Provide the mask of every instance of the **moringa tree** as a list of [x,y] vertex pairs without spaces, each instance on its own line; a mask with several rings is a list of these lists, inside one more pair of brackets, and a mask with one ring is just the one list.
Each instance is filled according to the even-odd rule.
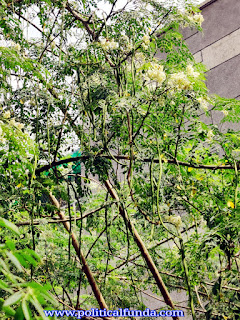
[[[94,307],[110,309],[125,308],[146,309],[144,295],[149,294],[148,289],[159,295],[165,309],[187,309],[194,319],[237,319],[239,312],[239,227],[238,182],[240,142],[238,131],[221,132],[217,126],[204,124],[201,117],[211,109],[223,111],[225,121],[239,122],[240,102],[209,95],[205,83],[204,66],[195,62],[182,38],[179,27],[201,28],[203,17],[191,1],[124,1],[57,1],[1,0],[1,110],[0,136],[1,168],[1,250],[2,254],[0,287],[1,293],[1,311],[3,316],[18,319],[46,319],[43,309],[87,309]],[[189,305],[183,305],[171,298],[171,291],[179,289],[187,293]]]

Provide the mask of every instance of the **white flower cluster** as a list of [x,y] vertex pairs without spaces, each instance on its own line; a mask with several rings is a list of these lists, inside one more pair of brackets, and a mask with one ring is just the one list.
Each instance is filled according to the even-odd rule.
[[145,63],[146,59],[146,58],[143,52],[136,52],[135,57],[135,65],[137,69],[143,67],[141,66]]
[[150,43],[150,39],[148,35],[144,35],[142,38],[142,47],[146,50],[147,50]]
[[119,46],[119,44],[113,40],[109,40],[105,38],[103,39],[101,39],[100,42],[102,48],[107,51],[110,50],[114,50],[118,48]]
[[133,49],[133,45],[132,45],[130,40],[128,36],[124,34],[124,36],[123,34],[120,40],[121,40],[120,43],[121,41],[120,45],[120,49],[124,51],[125,50],[129,51]]
[[24,126],[25,125],[19,122],[16,122],[14,118],[10,120],[9,123],[11,125],[15,127],[20,130],[23,129]]
[[182,221],[180,216],[176,216],[172,215],[171,216],[167,216],[165,219],[166,221],[172,223],[178,230],[182,225]]
[[21,48],[20,44],[14,42],[13,41],[11,45],[14,50],[19,51],[21,50]]
[[[93,85],[97,86],[102,84],[102,86],[104,81],[104,83],[106,82],[102,79],[101,78],[99,74],[97,73],[93,73],[95,74],[92,74],[89,78],[91,85],[93,84]],[[87,90],[87,87],[86,88]]]
[[4,112],[3,115],[4,120],[5,119],[9,119],[11,115],[10,111],[8,110]]
[[191,15],[188,17],[190,21],[191,22],[200,26],[200,28],[202,24],[204,20],[204,19],[201,13],[196,13],[198,14]]
[[156,63],[151,63],[151,67],[150,68],[147,72],[147,77],[151,80],[157,81],[160,86],[165,80],[166,78],[166,75],[164,71],[163,70],[163,66]]
[[208,111],[208,103],[204,98],[200,97],[198,98],[197,99],[198,103],[199,101],[200,107],[201,109],[206,112]]
[[186,68],[187,75],[191,77],[195,78],[199,77],[200,73],[195,71],[194,70],[193,66],[192,65],[188,65]]
[[227,116],[229,112],[226,110],[221,110],[221,112],[225,115],[223,116]]
[[207,133],[207,138],[210,142],[214,136],[213,130],[209,130]]
[[23,129],[24,125],[24,124],[21,123],[16,121],[15,120],[14,118],[10,119],[10,118],[11,117],[11,113],[10,110],[5,111],[2,115],[3,119],[9,119],[11,120],[9,122],[9,124],[20,130]]
[[171,88],[176,88],[178,90],[186,90],[191,88],[191,83],[187,76],[184,72],[179,72],[171,75],[170,76],[168,83]]
[[145,55],[141,52],[136,52],[135,57],[136,60],[140,62],[141,62],[141,65],[143,61],[144,63],[146,58]]
[[144,35],[142,38],[142,41],[147,45],[149,45],[150,41],[150,37],[148,35]]

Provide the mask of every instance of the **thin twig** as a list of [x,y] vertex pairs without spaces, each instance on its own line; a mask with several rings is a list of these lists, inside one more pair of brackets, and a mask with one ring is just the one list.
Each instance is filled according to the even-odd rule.
[[[77,217],[73,219],[76,221],[81,220],[87,218],[88,216],[93,214],[107,207],[108,206],[110,206],[116,202],[112,201],[111,203],[108,203],[104,205],[103,206],[91,211],[87,213],[82,217]],[[47,221],[47,224],[56,224],[70,221],[70,217],[66,217],[66,219],[58,219]],[[16,223],[17,226],[23,226],[30,225],[31,223],[28,221],[24,221],[22,222]],[[32,224],[35,225],[39,225],[44,224],[44,222],[40,220],[34,220]]]

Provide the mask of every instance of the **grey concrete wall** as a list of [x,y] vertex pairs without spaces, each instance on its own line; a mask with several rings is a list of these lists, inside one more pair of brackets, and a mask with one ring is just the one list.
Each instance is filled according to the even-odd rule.
[[201,7],[203,16],[205,20],[202,25],[203,29],[202,33],[192,29],[186,28],[182,32],[190,50],[194,55],[197,62],[202,62],[208,67],[207,79],[207,83],[210,93],[216,94],[230,98],[238,98],[240,95],[240,0],[207,0]]
[[216,93],[219,95],[229,98],[238,98],[240,94],[240,53],[234,57],[224,62],[208,71],[207,76],[207,86],[211,93]]
[[212,3],[209,1],[210,4],[202,7],[202,13],[205,20],[202,25],[203,29],[203,33],[197,32],[194,30],[185,29],[183,32],[184,37],[186,40],[192,53],[194,54],[226,36],[236,30],[240,27],[240,0],[217,0]]
[[[207,75],[207,84],[210,94],[217,94],[223,97],[240,99],[240,0],[208,0],[201,6],[202,14],[204,18],[203,26],[203,32],[197,32],[188,28],[183,30],[182,33],[187,43],[190,50],[194,55],[196,61],[205,64],[208,70]],[[219,129],[224,133],[230,128],[236,130],[240,130],[240,123],[220,123],[223,116],[222,112],[212,111],[211,117],[201,116],[202,120],[207,123],[218,124]]]

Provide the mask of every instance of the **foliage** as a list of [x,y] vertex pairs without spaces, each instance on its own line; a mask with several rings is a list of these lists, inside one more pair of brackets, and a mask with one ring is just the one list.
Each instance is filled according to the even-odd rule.
[[[0,79],[1,89],[0,148],[1,158],[0,177],[1,275],[0,284],[2,317],[20,319],[45,319],[43,309],[88,309],[96,307],[145,309],[144,293],[148,289],[158,294],[160,289],[167,308],[173,307],[174,302],[166,298],[169,291],[180,289],[187,292],[189,303],[181,307],[191,311],[193,319],[239,319],[239,188],[239,162],[240,134],[232,129],[222,132],[220,126],[205,123],[202,117],[214,109],[223,112],[223,121],[239,122],[240,101],[209,95],[205,83],[205,66],[195,62],[178,29],[185,27],[201,29],[202,17],[197,7],[186,0],[184,8],[156,1],[129,1],[124,5],[118,1],[96,1],[1,1],[1,39],[5,43],[0,49]],[[161,281],[165,282],[168,291],[164,290]]]

